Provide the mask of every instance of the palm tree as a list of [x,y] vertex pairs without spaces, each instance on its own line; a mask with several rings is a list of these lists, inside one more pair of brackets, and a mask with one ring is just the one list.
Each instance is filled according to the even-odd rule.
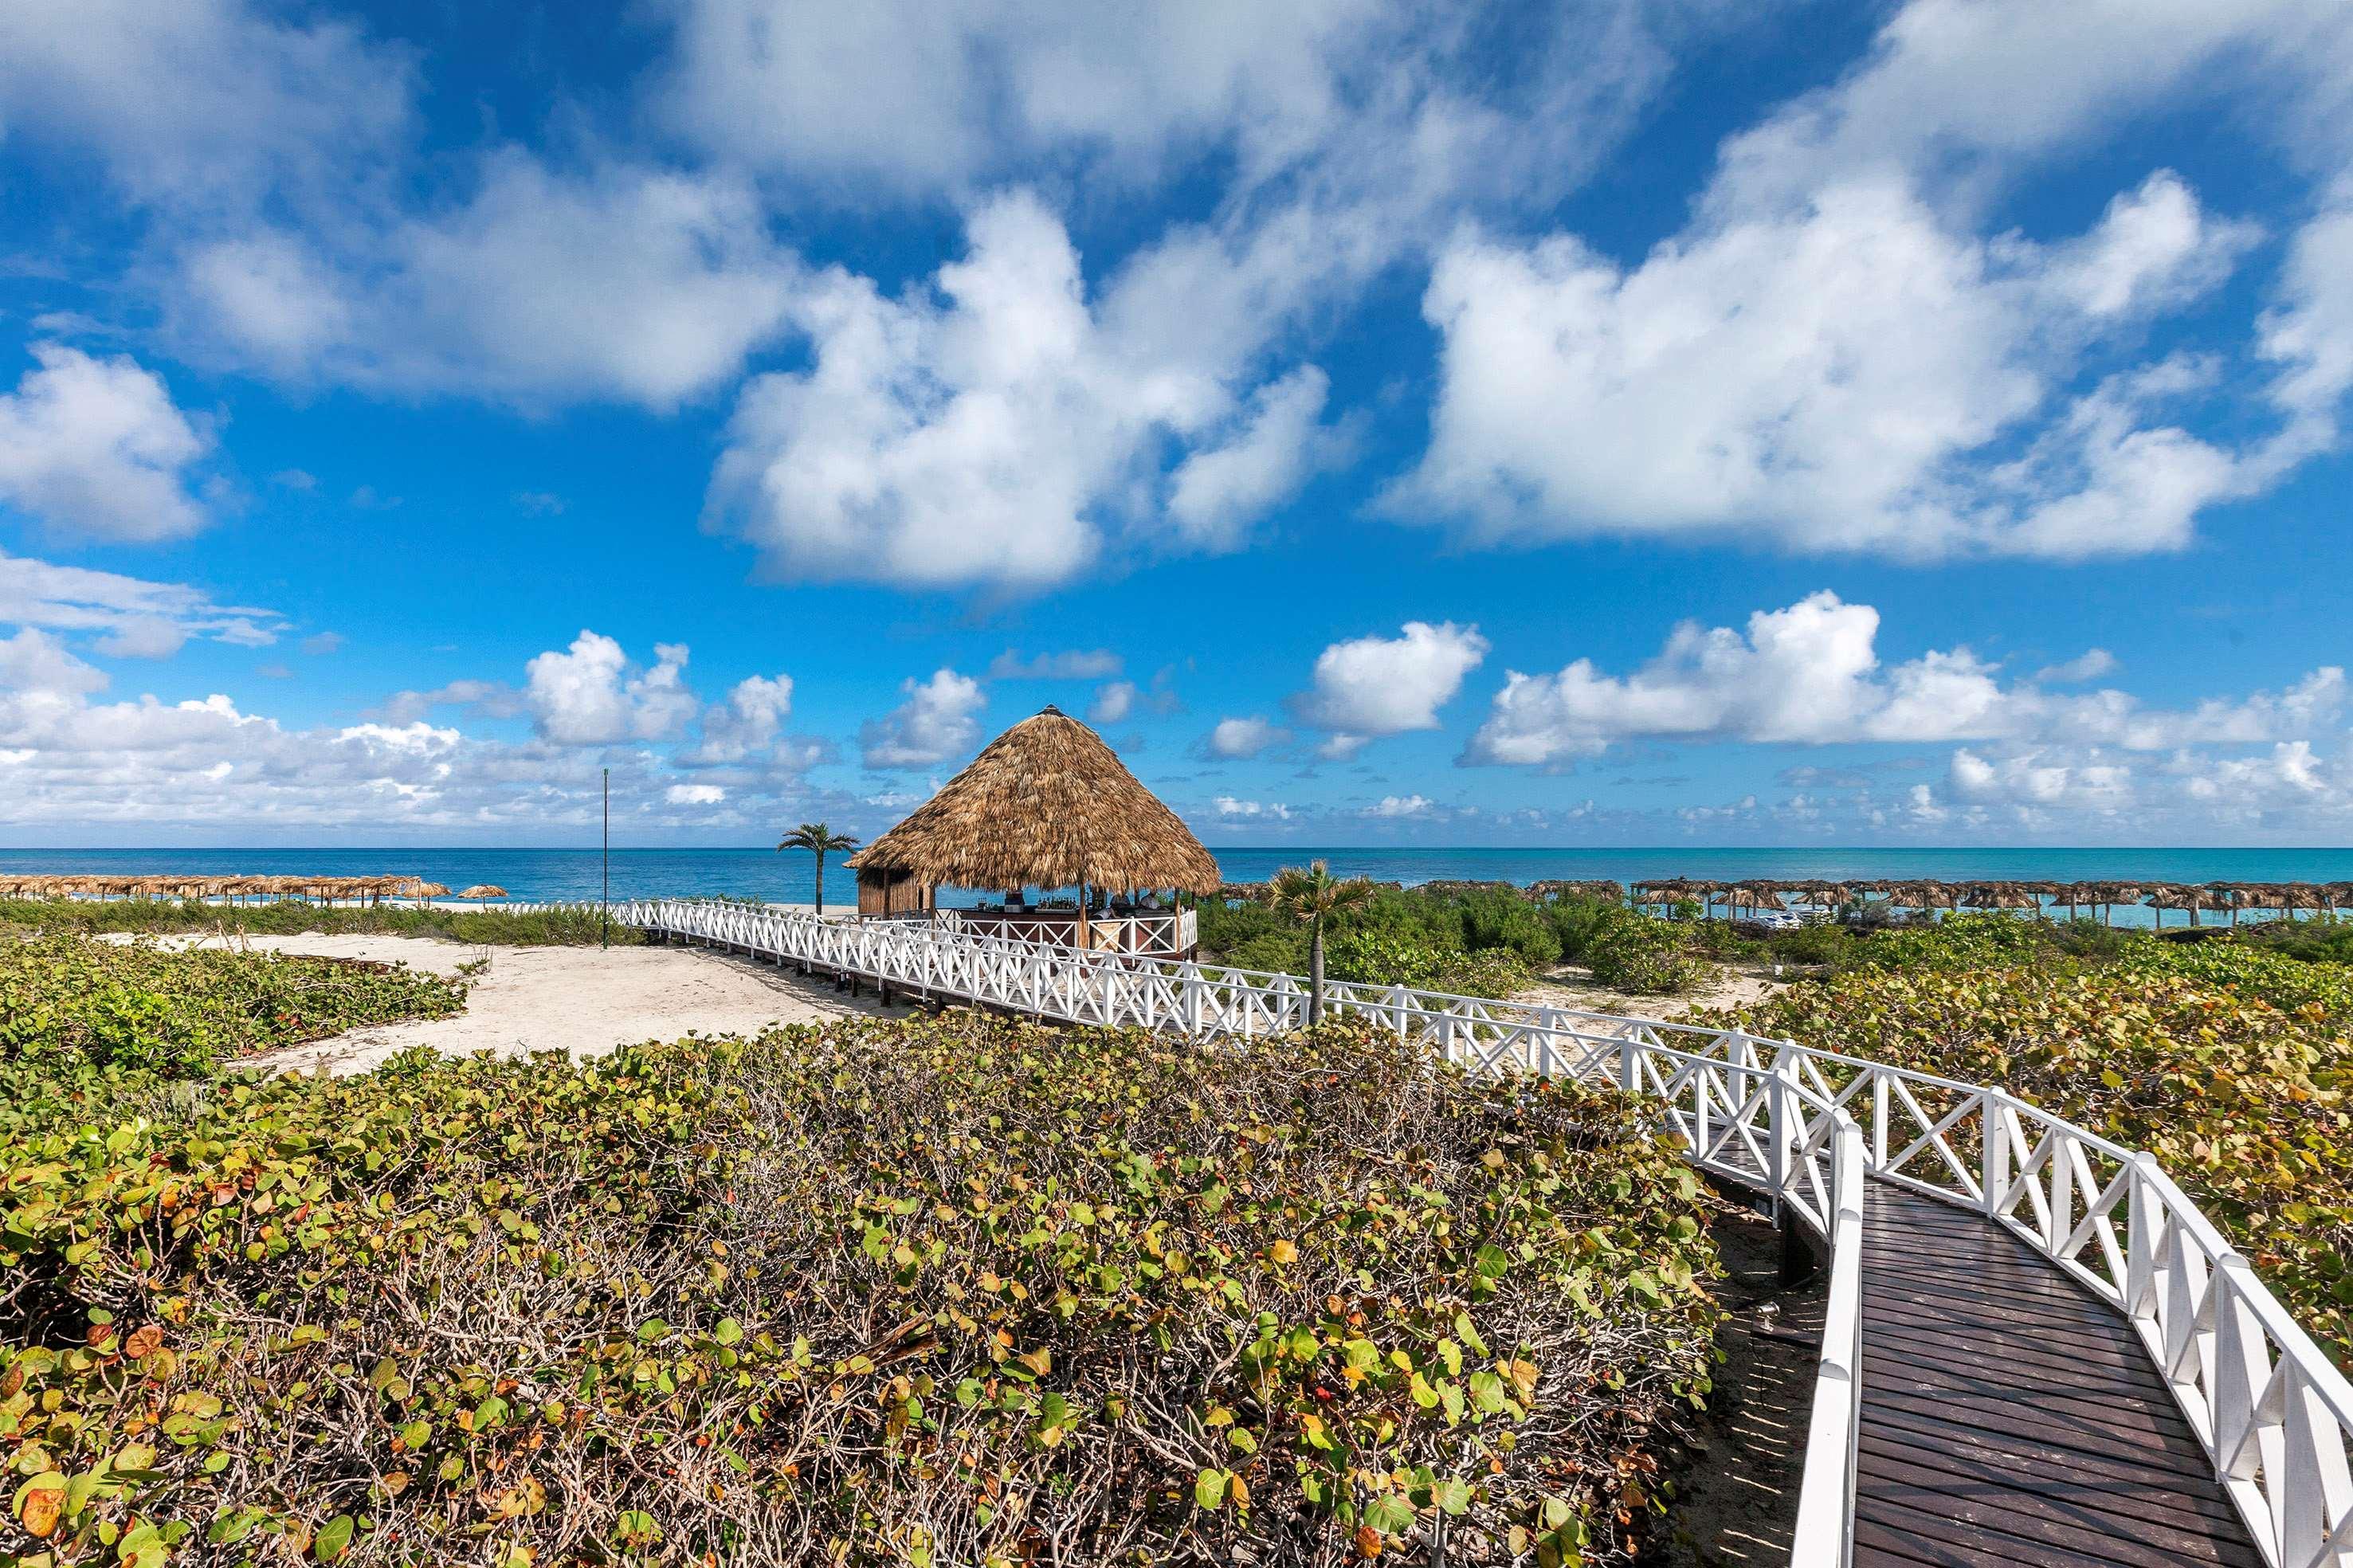
[[1337,880],[1331,876],[1327,862],[1317,859],[1308,868],[1288,868],[1279,870],[1268,884],[1267,902],[1273,910],[1310,923],[1310,991],[1308,1022],[1311,1028],[1321,1024],[1324,974],[1324,925],[1329,917],[1370,900],[1376,889],[1368,878],[1359,877]]
[[829,852],[855,850],[860,843],[855,837],[833,834],[824,822],[802,824],[786,835],[776,847],[781,851],[789,848],[808,849],[816,855],[816,909],[818,915],[823,915],[823,879],[826,857]]

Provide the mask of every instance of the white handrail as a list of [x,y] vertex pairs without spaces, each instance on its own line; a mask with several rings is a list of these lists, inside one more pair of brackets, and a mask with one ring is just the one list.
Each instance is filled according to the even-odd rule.
[[1861,1286],[1864,1149],[1861,1131],[1852,1119],[1839,1111],[1831,1164],[1834,1204],[1830,1232],[1830,1277],[1826,1291],[1824,1329],[1810,1412],[1791,1557],[1792,1564],[1847,1567],[1852,1561],[1857,1447],[1861,1424],[1862,1332]]
[[[1851,1169],[1974,1212],[2017,1237],[2129,1319],[2272,1568],[2353,1568],[2353,1388],[2218,1231],[2147,1155],[2126,1149],[2004,1091],[1727,1029],[1338,982],[1326,986],[1326,1013],[1359,1016],[1472,1069],[1512,1068],[1613,1083],[1664,1100],[1666,1122],[1702,1168],[1764,1189],[1832,1245],[1835,1293]],[[638,926],[945,995],[1072,1022],[1255,1037],[1303,1026],[1308,997],[1297,977],[1027,944],[912,925],[848,922],[740,904],[659,899],[614,905],[615,918]],[[1825,1376],[1845,1368],[1848,1400],[1858,1387],[1852,1345],[1825,1341]],[[1851,1464],[1838,1510],[1851,1521]],[[1808,1483],[1830,1460],[1809,1454]]]

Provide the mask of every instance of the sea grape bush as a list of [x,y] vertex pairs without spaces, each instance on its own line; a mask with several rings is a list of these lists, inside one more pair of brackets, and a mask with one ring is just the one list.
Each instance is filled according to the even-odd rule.
[[0,1197],[0,1447],[17,1488],[0,1549],[59,1563],[206,1562],[932,1563],[1424,1561],[1442,1520],[1448,1561],[1622,1562],[1653,1501],[1653,1439],[1706,1385],[1715,1310],[1701,1286],[1715,1267],[1694,1178],[1635,1100],[1526,1079],[1474,1079],[1345,1026],[1240,1050],[1137,1034],[1050,1030],[958,1014],[936,1022],[860,1021],[628,1050],[593,1063],[406,1056],[361,1079],[209,1079],[115,1121],[90,1106],[7,1135]]
[[604,919],[598,910],[574,908],[531,911],[392,906],[331,906],[290,900],[239,905],[196,900],[84,900],[0,899],[0,930],[122,933],[344,934],[424,936],[475,944],[533,945],[638,944],[646,941],[643,931]]
[[1638,994],[1670,994],[1690,989],[1701,976],[1704,963],[1691,952],[1684,925],[1630,910],[1615,910],[1599,922],[1585,942],[1583,957],[1597,981],[1623,992]]
[[59,1059],[96,1066],[193,1073],[214,1060],[322,1037],[367,1024],[453,1015],[464,1005],[465,987],[457,982],[393,965],[215,948],[173,952],[148,942],[111,942],[72,934],[13,937],[0,933],[0,1064]]
[[2353,1365],[2353,971],[2228,939],[2185,945],[2137,934],[2111,960],[2073,958],[2042,939],[2010,940],[1999,928],[2029,923],[1991,915],[1903,934],[1903,965],[1876,964],[1793,986],[1759,1005],[1700,1019],[1963,1080],[1995,1083],[2127,1146],[2147,1150],[2227,1234],[2310,1332],[2343,1364]]

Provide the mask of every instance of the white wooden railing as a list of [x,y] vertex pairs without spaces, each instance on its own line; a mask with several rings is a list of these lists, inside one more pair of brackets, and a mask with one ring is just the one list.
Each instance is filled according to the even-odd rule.
[[[1844,1563],[1851,1535],[1860,1378],[1859,1272],[1862,1178],[1867,1174],[1973,1212],[2020,1238],[2129,1320],[2274,1568],[2353,1568],[2353,1387],[2254,1276],[2249,1265],[2147,1154],[2127,1150],[2001,1090],[1744,1034],[1586,1011],[1340,982],[1326,984],[1326,1012],[1361,1016],[1472,1069],[1514,1068],[1606,1082],[1662,1100],[1665,1121],[1699,1167],[1760,1189],[1831,1247],[1831,1293],[1793,1562]],[[905,923],[860,923],[723,902],[661,900],[613,905],[616,919],[634,926],[922,992],[1082,1024],[1253,1037],[1303,1027],[1308,998],[1297,976],[1045,947]]]

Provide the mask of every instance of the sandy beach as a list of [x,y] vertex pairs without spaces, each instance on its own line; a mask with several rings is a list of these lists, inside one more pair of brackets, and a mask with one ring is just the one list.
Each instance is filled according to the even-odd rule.
[[[243,939],[253,949],[396,963],[446,975],[487,956],[490,966],[471,978],[467,1008],[456,1017],[373,1026],[274,1053],[250,1065],[344,1073],[365,1070],[402,1049],[419,1045],[457,1056],[484,1049],[505,1056],[551,1049],[594,1056],[629,1044],[688,1035],[754,1034],[772,1024],[801,1023],[881,1011],[870,994],[854,1000],[825,981],[710,951],[680,947],[482,947],[427,939],[375,935],[256,936]],[[218,945],[219,937],[164,939],[175,946]]]

